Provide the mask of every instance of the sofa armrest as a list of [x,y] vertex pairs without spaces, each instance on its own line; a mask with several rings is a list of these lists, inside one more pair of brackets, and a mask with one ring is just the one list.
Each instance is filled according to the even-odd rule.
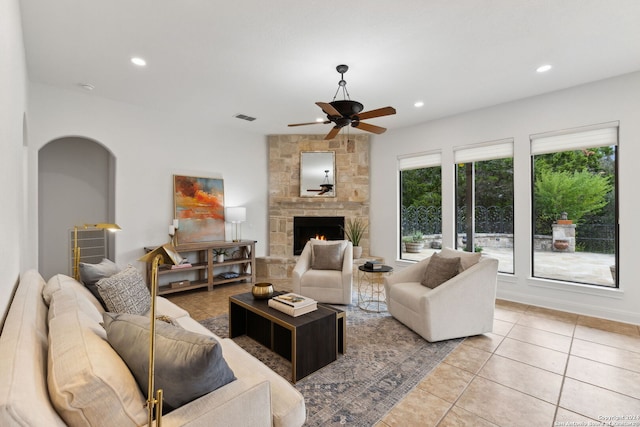
[[182,406],[162,417],[163,426],[171,427],[186,426],[192,427],[227,426],[272,426],[270,385],[266,379],[257,376],[238,379],[216,390]]
[[292,272],[292,291],[295,293],[300,293],[300,285],[301,279],[304,273],[311,268],[311,245],[307,243],[298,259],[294,268]]
[[429,341],[437,341],[465,335],[471,335],[468,330],[475,330],[476,334],[491,331],[493,323],[496,293],[498,260],[490,257],[483,257],[479,262],[426,294],[422,296],[421,305],[427,317],[427,321],[431,334]]

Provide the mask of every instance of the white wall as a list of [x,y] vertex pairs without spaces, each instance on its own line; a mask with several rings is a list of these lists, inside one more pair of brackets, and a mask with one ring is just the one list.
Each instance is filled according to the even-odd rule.
[[[224,179],[225,201],[226,206],[247,206],[247,222],[242,225],[242,238],[257,240],[256,255],[263,255],[267,246],[267,146],[265,137],[247,132],[214,128],[205,123],[191,123],[177,120],[169,113],[144,109],[102,98],[81,91],[63,90],[40,84],[31,84],[30,89],[30,138],[35,152],[45,144],[54,139],[72,135],[96,140],[112,152],[116,159],[115,184],[115,221],[123,230],[116,235],[116,262],[121,265],[129,263],[140,267],[136,260],[144,254],[143,247],[166,243],[169,239],[168,228],[173,218],[173,173],[207,177],[218,177]],[[31,179],[36,179],[37,167],[29,170]],[[30,206],[36,206],[35,196],[31,195]],[[37,250],[29,256],[37,259]],[[229,225],[227,237],[231,238]]]
[[[372,170],[371,225],[372,254],[384,257],[389,264],[401,268],[407,263],[397,260],[399,187],[396,156],[431,150],[443,150],[443,243],[452,247],[454,226],[454,200],[453,147],[511,137],[515,138],[514,170],[515,190],[515,275],[499,275],[498,295],[502,298],[552,308],[640,324],[638,305],[640,298],[640,282],[636,279],[638,254],[636,244],[640,237],[640,224],[637,218],[640,207],[637,185],[637,160],[640,156],[640,72],[569,89],[445,118],[402,130],[390,131],[372,141]],[[529,135],[537,133],[577,127],[612,121],[620,121],[619,166],[620,247],[618,271],[620,282],[619,290],[560,284],[531,277],[530,170]]]
[[40,274],[47,280],[54,275],[60,273],[72,275],[70,256],[73,247],[70,240],[70,232],[76,225],[115,222],[109,214],[109,209],[112,181],[110,173],[111,169],[111,154],[101,145],[87,139],[69,137],[55,140],[42,147],[38,153],[38,211],[47,213],[38,217],[38,243],[39,251],[38,262]]
[[2,209],[0,209],[0,224],[2,236],[0,247],[0,323],[4,319],[11,296],[23,265],[22,240],[24,236],[25,224],[23,212],[23,199],[25,184],[23,180],[23,124],[27,106],[27,81],[19,4],[18,0],[0,1],[0,179],[0,185],[2,189]]

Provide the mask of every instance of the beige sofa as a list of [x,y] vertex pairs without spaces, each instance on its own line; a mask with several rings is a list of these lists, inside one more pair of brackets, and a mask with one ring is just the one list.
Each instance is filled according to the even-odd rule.
[[[471,264],[460,273],[433,289],[422,284],[431,256],[385,278],[385,293],[388,311],[391,315],[430,342],[476,335],[492,331],[493,326],[497,280],[498,259],[478,255],[479,260],[467,261]],[[460,256],[470,258],[470,254],[446,249],[440,252],[448,257]]]
[[[37,271],[29,271],[22,276],[0,336],[0,426],[44,426],[83,425],[125,426],[146,425],[145,398],[128,369],[106,340],[105,332],[101,325],[103,307],[84,286],[67,276],[57,275],[46,283]],[[224,358],[235,376],[235,380],[170,412],[163,417],[163,426],[302,426],[306,418],[304,398],[292,385],[238,346],[231,339],[219,339]],[[190,317],[188,313],[164,298],[158,297],[157,312],[171,317],[185,329],[215,337],[212,333]],[[61,384],[52,384],[70,372],[79,370],[90,377],[89,381],[81,378]],[[64,388],[54,399],[48,390],[56,387]],[[65,358],[72,361],[65,366],[56,363],[54,358]],[[73,393],[74,387],[84,392]],[[63,340],[56,334],[64,334]]]

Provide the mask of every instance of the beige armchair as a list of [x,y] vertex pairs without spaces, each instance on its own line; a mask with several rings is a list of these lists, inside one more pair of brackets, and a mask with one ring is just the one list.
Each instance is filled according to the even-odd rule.
[[[431,257],[412,265],[385,278],[385,292],[388,311],[395,318],[430,342],[476,335],[492,331],[493,326],[497,279],[498,260],[482,255],[477,262],[435,288],[431,289],[422,284]],[[449,249],[445,249],[440,253],[449,257],[460,255],[464,257],[474,255],[469,253],[462,253]],[[462,261],[462,267],[476,261]]]
[[353,246],[351,242],[346,240],[332,241],[326,241],[311,239],[305,246],[294,268],[292,275],[292,292],[312,298],[320,302],[336,304],[351,304],[352,299],[353,253]]

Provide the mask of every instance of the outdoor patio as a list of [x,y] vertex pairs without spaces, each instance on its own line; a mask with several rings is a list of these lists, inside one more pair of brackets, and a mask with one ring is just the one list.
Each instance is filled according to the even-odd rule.
[[[609,266],[615,265],[615,256],[611,254],[606,254],[583,252],[572,252],[534,251],[535,277],[601,285],[611,287],[615,286]],[[499,270],[505,272],[513,272],[513,248],[484,248],[482,254],[499,259]],[[411,253],[403,252],[402,257],[408,260],[421,260],[438,251],[437,249],[425,248],[419,253]]]

